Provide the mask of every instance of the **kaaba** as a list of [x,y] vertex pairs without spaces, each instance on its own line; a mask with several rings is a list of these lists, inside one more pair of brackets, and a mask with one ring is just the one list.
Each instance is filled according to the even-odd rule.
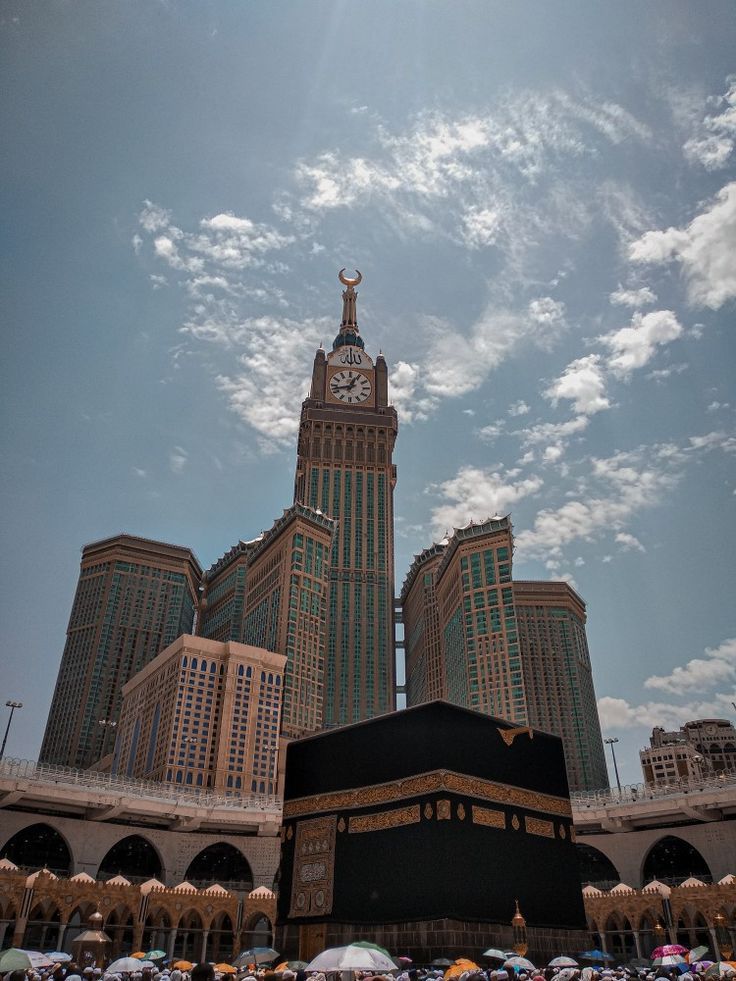
[[430,963],[436,956],[479,956],[488,945],[510,949],[516,899],[526,922],[530,958],[586,949],[588,942],[561,739],[439,700],[292,741],[287,747],[276,945],[286,957],[309,959],[322,949],[365,938],[419,963]]

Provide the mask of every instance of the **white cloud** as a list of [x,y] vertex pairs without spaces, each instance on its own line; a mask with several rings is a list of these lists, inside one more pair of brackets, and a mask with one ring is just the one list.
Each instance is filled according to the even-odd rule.
[[171,224],[171,212],[148,200],[144,200],[144,207],[139,215],[139,221],[141,225],[147,232],[152,233],[165,229]]
[[179,475],[184,469],[188,461],[189,454],[185,449],[179,446],[175,446],[169,453],[169,465],[172,472]]
[[226,394],[230,409],[262,436],[261,446],[265,451],[291,444],[298,428],[301,403],[308,393],[310,381],[310,366],[320,339],[325,333],[325,320],[307,320],[302,322],[265,316],[240,323],[240,340],[247,350],[238,359],[241,370],[233,375],[216,377],[218,387]]
[[615,536],[615,541],[622,546],[622,550],[626,551],[637,550],[643,553],[647,551],[639,540],[634,535],[627,532],[618,532]]
[[591,478],[598,486],[597,491],[589,490],[578,499],[571,500],[556,509],[549,508],[539,511],[532,527],[521,531],[515,538],[518,552],[529,558],[545,558],[560,553],[561,549],[575,541],[594,541],[612,530],[616,532],[624,531],[627,523],[644,509],[659,504],[680,478],[677,469],[681,462],[681,456],[656,446],[619,454],[601,460],[593,457]]
[[548,442],[555,442],[568,439],[572,436],[582,432],[587,428],[589,420],[586,416],[580,416],[560,423],[539,423],[516,432],[521,438],[523,445],[533,445]]
[[588,415],[610,408],[610,403],[605,393],[606,383],[600,357],[594,353],[571,362],[565,369],[562,375],[543,393],[555,406],[560,399],[572,400],[576,413]]
[[135,475],[140,478],[143,479],[147,477],[147,470],[133,466],[132,470]]
[[685,157],[692,163],[698,163],[708,170],[716,170],[725,166],[734,148],[734,139],[736,135],[736,76],[730,76],[727,80],[729,87],[723,95],[711,101],[720,108],[720,112],[705,117],[698,135],[691,138],[683,146]]
[[694,138],[687,141],[683,147],[684,154],[687,160],[692,163],[699,163],[707,170],[714,170],[721,169],[728,161],[734,146],[733,141],[727,137],[711,135],[700,139]]
[[675,667],[668,676],[651,676],[644,681],[644,688],[654,689],[675,695],[680,695],[707,691],[726,682],[732,682],[736,677],[736,638],[727,639],[715,649],[705,648],[705,658],[694,658],[682,666]]
[[648,287],[642,287],[638,289],[626,289],[619,285],[618,289],[610,294],[609,297],[611,304],[621,306],[626,306],[638,309],[656,302],[657,298],[656,294]]
[[478,436],[485,441],[490,442],[494,441],[505,432],[505,420],[500,420],[500,421],[493,423],[487,425],[478,430]]
[[690,448],[694,450],[703,450],[720,449],[726,452],[731,453],[736,452],[736,437],[733,433],[729,433],[724,431],[711,431],[711,432],[698,436],[689,437]]
[[436,399],[425,394],[420,394],[420,388],[421,370],[419,365],[400,361],[391,370],[389,379],[390,383],[389,396],[403,422],[410,423],[416,420],[426,420],[436,405]]
[[664,231],[649,231],[630,245],[629,256],[632,261],[642,263],[680,262],[687,282],[689,302],[717,310],[727,301],[736,297],[736,263],[732,260],[736,249],[736,181],[723,187],[718,193],[714,202],[683,229],[671,227]]
[[710,413],[718,412],[723,409],[727,409],[730,407],[729,403],[722,403],[717,401],[713,401],[707,406],[706,411]]
[[463,236],[464,243],[470,248],[481,248],[495,243],[502,228],[502,219],[499,211],[485,208],[471,208],[463,216],[464,229]]
[[689,368],[688,363],[678,363],[661,369],[655,369],[647,373],[644,377],[649,380],[661,381],[666,379],[673,375],[677,375],[681,374]]
[[674,705],[670,702],[649,702],[638,705],[631,705],[626,699],[607,696],[598,699],[597,706],[602,729],[605,731],[618,729],[643,728],[650,730],[657,725],[669,730],[676,729],[693,717],[691,707]]
[[432,510],[432,527],[441,536],[449,529],[466,526],[471,521],[483,521],[496,514],[506,514],[516,502],[538,491],[543,485],[542,479],[535,475],[515,482],[508,473],[488,471],[469,466],[460,469],[455,477],[439,485],[438,492],[447,501]]
[[658,346],[664,345],[678,338],[684,330],[671,310],[658,310],[646,314],[634,313],[631,325],[602,336],[597,339],[613,352],[607,364],[615,374],[625,378],[635,369],[643,367],[653,356]]
[[507,411],[509,416],[516,417],[529,413],[530,409],[529,405],[524,400],[520,400],[510,405]]

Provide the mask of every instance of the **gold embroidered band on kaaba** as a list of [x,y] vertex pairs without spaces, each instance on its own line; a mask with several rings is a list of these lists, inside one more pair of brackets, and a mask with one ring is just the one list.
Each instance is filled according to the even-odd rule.
[[293,799],[284,803],[283,815],[285,819],[328,811],[355,809],[401,801],[411,797],[433,793],[448,792],[463,794],[488,803],[509,805],[563,817],[573,816],[569,799],[541,793],[506,784],[445,770],[436,770],[395,781],[363,787]]

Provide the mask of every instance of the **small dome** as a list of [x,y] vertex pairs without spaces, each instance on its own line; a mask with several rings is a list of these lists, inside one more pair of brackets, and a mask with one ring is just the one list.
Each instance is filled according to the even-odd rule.
[[718,881],[718,885],[731,885],[736,883],[736,877],[732,874],[728,874]]
[[702,887],[706,884],[701,880],[695,877],[691,876],[680,884],[680,887],[683,888]]
[[131,885],[130,881],[120,874],[108,880],[107,881],[106,885],[121,886],[129,886]]
[[621,882],[610,890],[610,894],[630,894],[636,892],[633,888],[625,883]]
[[89,883],[95,882],[95,880],[92,876],[85,872],[81,872],[71,877],[70,881],[74,882]]
[[587,897],[598,896],[602,896],[603,894],[602,890],[598,889],[598,888],[591,885],[587,885],[582,889],[583,896]]

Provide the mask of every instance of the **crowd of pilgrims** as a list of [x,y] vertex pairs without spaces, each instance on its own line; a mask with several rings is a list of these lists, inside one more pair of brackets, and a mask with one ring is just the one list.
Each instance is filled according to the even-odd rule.
[[[324,972],[285,970],[278,973],[265,968],[240,970],[237,974],[221,974],[209,963],[194,965],[191,971],[147,968],[131,973],[111,974],[98,967],[79,968],[73,961],[44,970],[32,969],[11,971],[1,976],[3,981],[223,981],[328,981]],[[602,969],[585,967],[581,969],[565,968],[549,968],[532,971],[515,971],[511,969],[481,969],[464,972],[455,981],[700,981],[697,969],[681,973],[676,970],[618,967]],[[443,970],[414,967],[395,975],[373,974],[359,971],[353,972],[356,981],[440,981],[443,977]]]

